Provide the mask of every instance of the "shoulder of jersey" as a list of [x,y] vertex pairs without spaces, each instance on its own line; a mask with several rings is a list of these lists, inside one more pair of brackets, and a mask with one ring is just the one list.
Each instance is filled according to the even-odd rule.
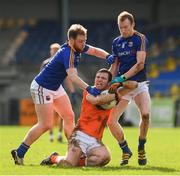
[[135,34],[135,37],[143,39],[141,38],[145,38],[145,35],[137,31],[135,31],[134,36]]
[[61,46],[60,50],[70,49],[70,46],[66,43],[65,43]]
[[63,48],[69,46],[67,45],[69,44],[65,43],[63,44],[62,44],[60,48]]
[[120,36],[116,37],[113,41],[113,43],[116,43],[121,40],[121,38],[123,37]]
[[60,51],[58,52],[66,51],[70,50],[70,48],[68,44],[66,43],[64,43],[60,48],[58,51]]

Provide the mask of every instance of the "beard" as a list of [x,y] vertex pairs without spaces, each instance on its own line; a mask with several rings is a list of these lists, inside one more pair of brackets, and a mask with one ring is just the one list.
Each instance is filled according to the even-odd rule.
[[75,45],[74,44],[74,48],[77,52],[81,53],[83,50],[83,48],[80,48]]
[[80,53],[81,52],[84,50],[77,47],[74,47],[76,51]]

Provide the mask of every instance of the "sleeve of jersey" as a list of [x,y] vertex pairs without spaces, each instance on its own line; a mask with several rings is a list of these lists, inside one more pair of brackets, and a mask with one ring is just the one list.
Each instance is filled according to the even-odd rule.
[[137,41],[136,39],[137,51],[147,51],[148,46],[148,42],[147,38],[143,35],[139,35],[141,36],[138,36]]
[[69,49],[65,51],[63,55],[63,61],[65,68],[66,69],[70,68],[74,68],[74,60],[75,56],[74,55],[74,51],[71,49]]

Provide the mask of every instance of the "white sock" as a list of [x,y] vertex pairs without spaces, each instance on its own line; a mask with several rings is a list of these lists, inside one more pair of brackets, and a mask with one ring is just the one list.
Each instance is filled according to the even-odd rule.
[[55,161],[57,163],[58,163],[62,160],[65,159],[65,156],[57,156],[57,157]]
[[62,137],[62,133],[60,131],[58,134],[58,137]]
[[54,137],[51,133],[50,135],[50,141],[53,141],[54,139]]

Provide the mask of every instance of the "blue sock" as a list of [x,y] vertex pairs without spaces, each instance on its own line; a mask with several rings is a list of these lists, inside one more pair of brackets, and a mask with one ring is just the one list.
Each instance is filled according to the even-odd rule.
[[121,143],[119,143],[120,148],[122,149],[123,153],[129,153],[130,151],[129,147],[128,146],[126,139],[125,141],[124,141]]
[[146,139],[141,139],[139,137],[139,139],[138,152],[140,150],[144,150],[144,144],[146,143]]
[[25,153],[28,151],[29,147],[29,146],[24,143],[22,143],[17,150],[17,154],[20,158],[24,158]]

